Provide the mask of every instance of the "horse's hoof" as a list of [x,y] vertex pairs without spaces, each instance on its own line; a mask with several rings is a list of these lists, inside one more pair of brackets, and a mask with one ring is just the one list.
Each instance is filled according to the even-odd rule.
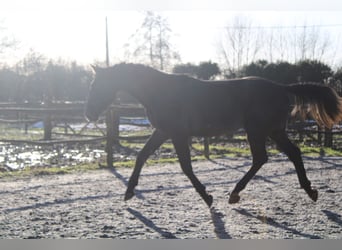
[[228,200],[229,204],[233,204],[239,202],[240,198],[240,196],[236,193],[231,193],[230,197],[229,198],[229,202]]
[[209,208],[211,207],[213,202],[213,198],[212,195],[208,195],[208,196],[205,201]]
[[318,191],[314,189],[312,190],[308,193],[308,194],[311,199],[316,202],[318,198]]
[[126,201],[132,198],[132,196],[133,198],[135,194],[133,193],[135,192],[128,192],[128,190],[125,194],[124,200]]

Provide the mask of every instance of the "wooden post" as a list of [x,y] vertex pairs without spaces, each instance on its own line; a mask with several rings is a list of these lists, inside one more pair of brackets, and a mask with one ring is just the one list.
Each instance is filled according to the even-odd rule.
[[112,128],[113,134],[112,141],[113,139],[113,144],[117,146],[120,146],[119,135],[120,116],[120,110],[117,108],[113,108],[112,111]]
[[[44,140],[51,140],[52,136],[52,118],[51,114],[47,113],[44,118],[43,122],[44,128]],[[47,108],[51,106],[51,99],[48,97],[47,96],[44,100],[44,106]]]
[[322,135],[320,126],[317,126],[317,137],[318,143],[321,147],[322,143]]
[[302,142],[304,137],[303,134],[304,129],[305,125],[304,127],[304,123],[305,122],[301,121],[299,127],[299,133],[298,131],[299,135],[299,141]]
[[45,118],[44,116],[44,122],[43,120],[44,126],[44,140],[51,140],[52,136],[52,127],[51,116],[50,114],[46,114]]
[[113,145],[120,146],[119,137],[119,132],[120,114],[119,110],[115,108],[111,108],[107,111],[106,116],[106,144],[107,162],[107,166],[112,167],[113,167]]
[[203,140],[204,146],[204,154],[207,159],[210,159],[210,155],[209,142],[210,138],[208,137],[204,137],[204,142]]
[[113,167],[113,140],[114,136],[113,125],[113,110],[111,109],[109,109],[106,114],[106,141],[107,165],[109,167]]
[[67,134],[68,134],[68,125],[66,121],[64,121],[64,133]]
[[[25,122],[24,127],[24,132],[26,136],[28,133],[28,126],[29,126],[27,122]],[[26,113],[24,116],[24,120],[28,120],[28,116]]]
[[333,145],[333,141],[332,130],[327,128],[325,128],[324,139],[324,146],[327,147],[332,147]]

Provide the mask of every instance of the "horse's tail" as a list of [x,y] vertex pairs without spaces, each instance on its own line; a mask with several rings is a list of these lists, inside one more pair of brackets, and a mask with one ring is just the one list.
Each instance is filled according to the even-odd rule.
[[295,95],[295,104],[294,108],[291,113],[293,116],[299,113],[302,118],[305,118],[309,114],[315,119],[320,126],[324,126],[330,128],[335,124],[342,120],[342,98],[337,94],[335,90],[330,87],[313,83],[306,83],[302,84],[292,84],[285,87],[287,91]]

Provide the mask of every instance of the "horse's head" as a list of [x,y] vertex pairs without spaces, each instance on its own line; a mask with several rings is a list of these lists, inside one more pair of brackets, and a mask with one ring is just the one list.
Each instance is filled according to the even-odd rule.
[[151,75],[155,74],[156,71],[143,65],[121,63],[114,66],[107,68],[92,67],[95,72],[95,78],[91,85],[87,103],[85,113],[88,120],[92,121],[96,121],[101,113],[114,101],[116,93],[120,90],[127,92],[139,99],[139,96],[144,99],[141,94],[146,82],[151,82]]
[[85,115],[88,120],[92,121],[96,121],[99,117],[102,112],[114,101],[117,90],[115,84],[115,80],[113,77],[113,72],[108,68],[103,68],[92,66],[95,73],[95,78],[91,84],[88,98],[85,111]]

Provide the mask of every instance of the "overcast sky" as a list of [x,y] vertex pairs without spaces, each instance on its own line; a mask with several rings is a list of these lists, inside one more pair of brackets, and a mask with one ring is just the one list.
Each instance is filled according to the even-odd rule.
[[[122,57],[123,45],[141,24],[144,17],[144,10],[154,9],[169,19],[170,25],[173,31],[173,43],[181,55],[183,62],[193,62],[217,59],[217,41],[224,27],[228,25],[236,15],[248,16],[258,26],[274,26],[319,25],[323,31],[330,34],[337,49],[335,62],[342,64],[342,48],[339,44],[342,38],[342,1],[319,1],[307,0],[301,1],[287,0],[286,4],[278,1],[262,0],[255,1],[251,0],[230,1],[210,0],[155,1],[149,0],[137,1],[78,0],[74,1],[68,0],[51,1],[35,0],[26,1],[13,0],[9,1],[1,1],[0,18],[0,27],[6,28],[1,30],[0,36],[5,34],[16,38],[20,43],[20,47],[14,52],[7,54],[6,60],[18,60],[31,48],[40,53],[52,58],[60,57],[69,60],[75,60],[81,63],[91,63],[95,60],[105,60],[105,17],[108,17],[111,60],[118,60]],[[3,55],[1,60],[5,60]]]

